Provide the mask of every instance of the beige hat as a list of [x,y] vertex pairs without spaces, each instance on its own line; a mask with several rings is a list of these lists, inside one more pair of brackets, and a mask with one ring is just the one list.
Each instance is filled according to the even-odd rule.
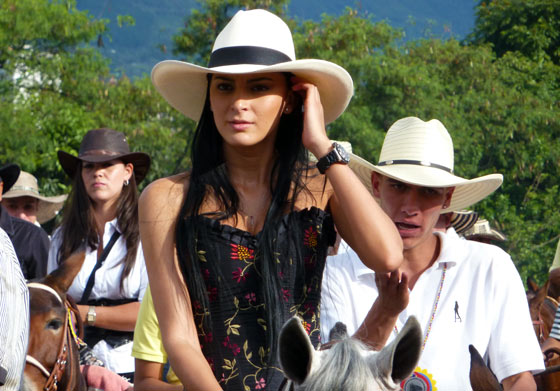
[[153,84],[157,90],[171,106],[195,121],[199,120],[204,106],[207,89],[207,74],[239,74],[281,72],[291,73],[316,85],[319,91],[326,124],[334,121],[346,108],[353,94],[353,85],[352,78],[345,69],[336,64],[324,60],[310,59],[296,60],[295,51],[291,31],[283,20],[266,10],[255,9],[246,11],[238,11],[216,38],[212,51],[208,68],[181,61],[167,60],[156,64],[151,75]]
[[483,199],[494,191],[501,185],[504,177],[500,174],[491,174],[473,179],[467,179],[454,175],[454,153],[452,140],[447,130],[439,120],[435,119],[426,122],[416,117],[407,117],[397,121],[388,129],[381,151],[378,165],[374,165],[358,157],[350,160],[350,166],[365,185],[372,191],[371,175],[373,171],[402,182],[425,187],[455,187],[449,207],[442,210],[442,214],[463,209]]
[[467,239],[471,240],[475,240],[478,238],[482,238],[499,241],[506,241],[506,236],[500,232],[492,228],[489,223],[487,219],[479,219],[472,227],[463,233],[463,236]]
[[17,180],[10,190],[2,195],[3,199],[7,199],[27,196],[35,198],[39,200],[38,206],[37,221],[42,224],[54,218],[63,205],[68,195],[63,195],[48,197],[40,195],[37,179],[31,174],[22,170]]

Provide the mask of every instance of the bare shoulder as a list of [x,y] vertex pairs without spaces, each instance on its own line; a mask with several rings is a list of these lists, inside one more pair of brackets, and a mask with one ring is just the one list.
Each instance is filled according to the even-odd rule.
[[139,210],[140,222],[174,219],[179,213],[188,184],[189,173],[182,173],[176,175],[159,179],[149,184],[144,190],[140,196],[139,201]]

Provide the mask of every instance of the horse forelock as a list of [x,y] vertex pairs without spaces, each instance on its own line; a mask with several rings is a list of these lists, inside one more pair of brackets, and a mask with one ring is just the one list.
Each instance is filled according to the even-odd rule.
[[370,367],[370,365],[366,357],[371,353],[366,346],[357,340],[352,338],[346,338],[333,345],[330,349],[322,351],[319,362],[314,364],[308,376],[303,384],[295,387],[295,390],[300,391],[337,390],[344,391],[374,391],[381,390],[380,385]]

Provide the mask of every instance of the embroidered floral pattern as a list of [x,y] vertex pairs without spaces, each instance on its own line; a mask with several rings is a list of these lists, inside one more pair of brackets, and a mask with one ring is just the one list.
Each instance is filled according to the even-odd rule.
[[[255,254],[258,246],[258,237],[203,217],[200,222],[210,225],[208,243],[197,243],[201,268],[209,299],[209,308],[202,308],[201,303],[195,303],[194,310],[202,351],[212,366],[216,378],[225,391],[238,390],[248,391],[259,390],[277,390],[284,377],[275,358],[268,362],[270,351],[267,340],[266,310],[260,287],[262,279]],[[281,244],[277,248],[278,274],[281,285],[279,295],[284,307],[283,320],[295,315],[302,317],[304,329],[311,335],[313,343],[318,344],[320,330],[318,307],[319,309],[321,279],[328,246],[334,240],[334,229],[329,215],[319,209],[314,208],[286,215],[283,227],[279,230],[278,239]],[[292,244],[288,230],[296,229],[301,233],[299,244]],[[296,256],[302,256],[298,263]],[[299,246],[299,251],[295,250],[294,246]],[[209,320],[211,327],[206,328]]]
[[242,260],[240,261],[250,260],[254,258],[254,250],[244,246],[231,243],[232,250],[231,255],[231,259],[236,260]]

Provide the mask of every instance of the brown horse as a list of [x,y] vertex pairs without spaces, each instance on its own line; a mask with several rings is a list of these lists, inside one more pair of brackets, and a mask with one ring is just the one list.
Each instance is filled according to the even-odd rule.
[[72,319],[78,322],[79,334],[82,328],[81,318],[77,313],[75,306],[68,301],[65,293],[80,269],[84,259],[84,253],[77,253],[62,263],[61,267],[40,281],[29,284],[30,300],[30,326],[29,343],[23,382],[23,391],[55,390],[72,391],[85,391],[87,387],[79,366],[79,355],[77,345],[72,331],[73,327]]
[[[549,336],[558,306],[558,295],[560,292],[560,274],[558,269],[551,271],[548,281],[540,288],[536,283],[529,278],[527,284],[528,288],[527,295],[531,317],[539,343],[542,345]],[[555,391],[560,390],[560,359],[557,351],[546,351],[545,356],[556,357],[546,361],[546,370],[534,376],[536,381],[538,390]]]
[[533,322],[534,329],[540,344],[542,344],[548,337],[551,330],[558,304],[557,297],[550,295],[550,292],[552,284],[550,278],[541,288],[533,281],[529,279],[527,282],[528,287],[527,296],[531,318]]

